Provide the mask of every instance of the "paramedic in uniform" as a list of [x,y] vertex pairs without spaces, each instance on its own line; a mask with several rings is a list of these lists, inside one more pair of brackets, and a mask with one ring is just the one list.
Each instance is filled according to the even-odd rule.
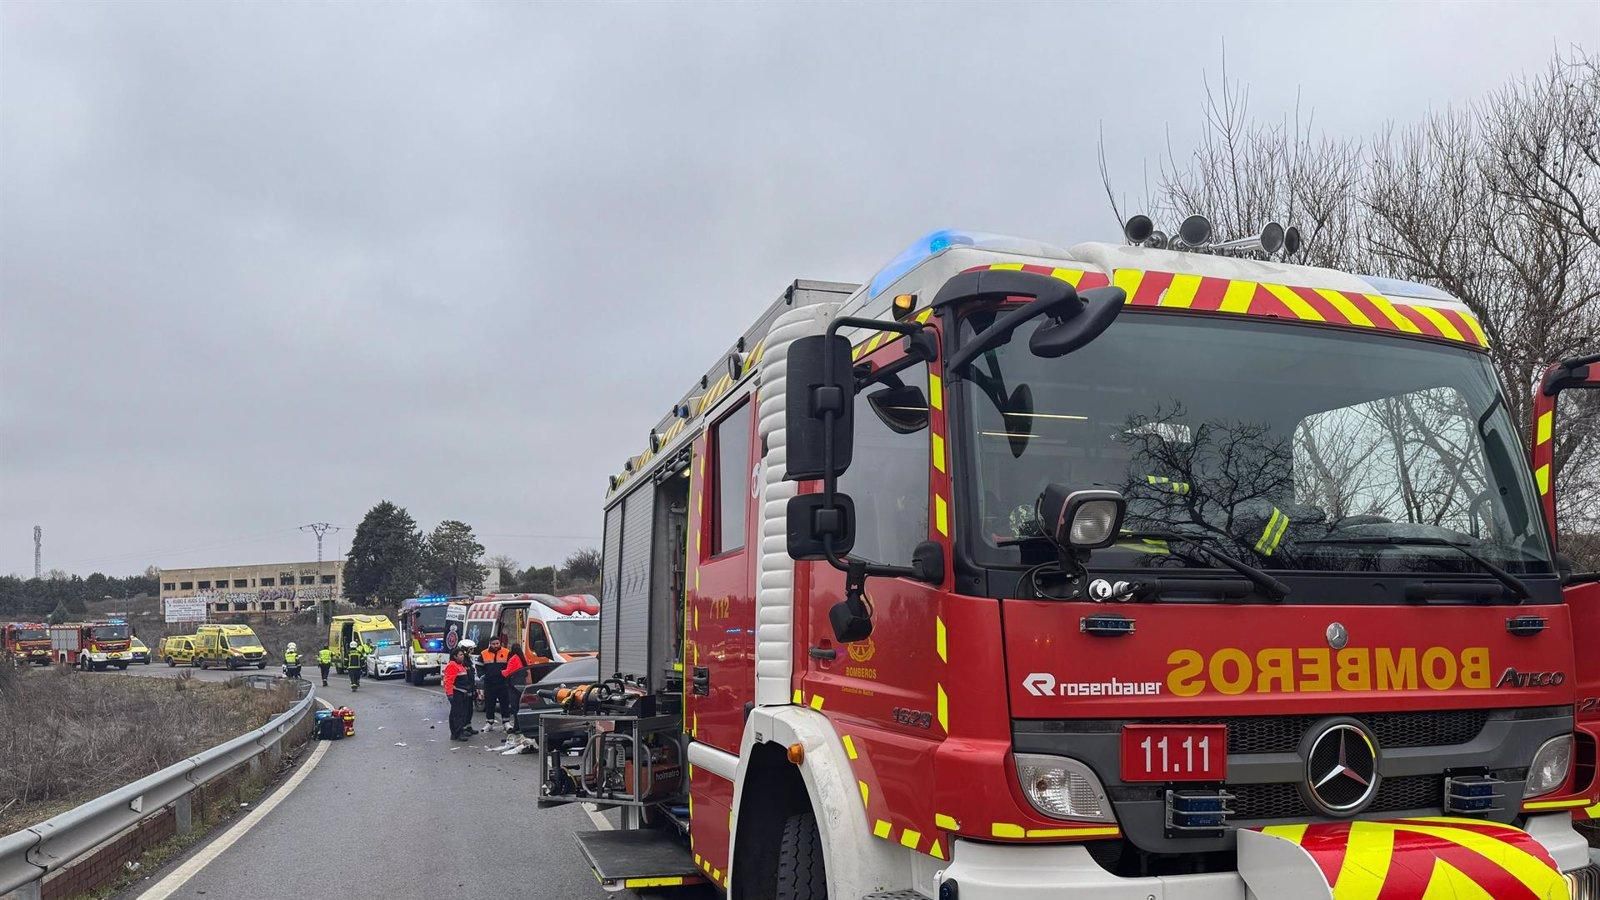
[[[479,658],[480,669],[483,681],[484,710],[486,717],[486,728],[495,726],[497,708],[507,708],[505,684],[503,670],[510,657],[509,650],[502,645],[500,638],[496,637],[491,639]],[[506,718],[510,719],[509,708]]]
[[473,712],[475,684],[471,654],[474,644],[469,640],[463,640],[455,649],[442,674],[442,688],[449,701],[449,713],[448,722],[452,740],[466,741],[473,732],[470,724]]

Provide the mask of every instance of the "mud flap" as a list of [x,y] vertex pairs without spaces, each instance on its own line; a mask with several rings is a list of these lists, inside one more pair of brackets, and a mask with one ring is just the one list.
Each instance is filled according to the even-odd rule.
[[1560,872],[1545,847],[1523,830],[1507,825],[1466,818],[1433,817],[1391,820],[1272,826],[1238,832],[1238,869],[1255,897],[1330,897],[1336,900],[1561,900],[1568,894]]

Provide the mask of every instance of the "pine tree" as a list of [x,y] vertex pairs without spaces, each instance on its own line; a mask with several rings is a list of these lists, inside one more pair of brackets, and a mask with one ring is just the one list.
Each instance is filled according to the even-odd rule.
[[473,593],[481,589],[487,569],[480,563],[484,552],[484,546],[477,541],[470,526],[457,520],[446,520],[438,525],[427,539],[423,565],[429,589],[451,595]]
[[395,601],[416,595],[424,542],[415,521],[404,508],[385,500],[371,508],[358,526],[352,540],[344,571],[344,596],[359,605],[371,605],[380,600]]

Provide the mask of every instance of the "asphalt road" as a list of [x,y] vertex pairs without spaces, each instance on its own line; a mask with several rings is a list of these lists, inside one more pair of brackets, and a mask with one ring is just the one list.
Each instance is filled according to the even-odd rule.
[[[446,703],[437,686],[415,687],[398,680],[363,680],[360,690],[352,694],[346,678],[330,675],[330,687],[315,687],[320,697],[356,710],[356,736],[330,744],[319,764],[277,807],[172,896],[210,900],[293,897],[396,898],[488,897],[606,898],[574,844],[571,832],[596,828],[578,805],[538,811],[533,805],[536,764],[530,755],[502,756],[487,749],[505,740],[480,734],[467,743],[450,742],[445,722]],[[160,677],[190,670],[197,679],[222,681],[231,673],[169,668],[160,662],[128,669],[133,676]],[[124,896],[135,897],[159,880],[159,874]],[[316,667],[305,670],[315,683]]]

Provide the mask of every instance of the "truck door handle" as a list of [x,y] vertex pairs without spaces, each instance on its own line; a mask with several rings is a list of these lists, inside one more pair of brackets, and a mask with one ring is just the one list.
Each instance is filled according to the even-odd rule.
[[819,660],[834,660],[837,656],[837,649],[830,647],[811,647],[808,652],[811,658]]
[[694,667],[692,674],[692,680],[691,693],[698,695],[708,695],[710,675],[708,667]]

